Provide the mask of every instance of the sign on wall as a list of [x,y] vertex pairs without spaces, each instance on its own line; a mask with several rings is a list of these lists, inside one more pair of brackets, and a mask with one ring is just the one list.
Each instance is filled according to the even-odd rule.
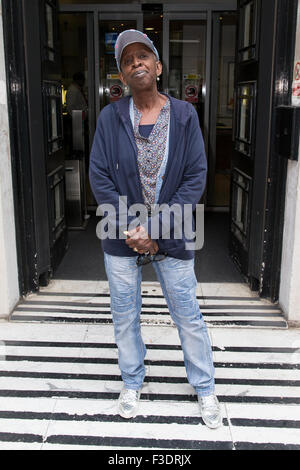
[[191,103],[198,103],[198,99],[200,83],[200,78],[201,78],[199,74],[184,74],[183,77],[183,99]]
[[295,61],[294,67],[293,80],[293,85],[292,100],[292,104],[295,106],[300,106],[300,61]]

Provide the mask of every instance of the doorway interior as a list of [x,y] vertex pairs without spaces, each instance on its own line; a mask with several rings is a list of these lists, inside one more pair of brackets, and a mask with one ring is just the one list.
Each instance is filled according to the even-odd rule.
[[[155,43],[163,64],[163,73],[158,86],[160,90],[180,99],[191,102],[197,111],[204,138],[208,162],[207,186],[203,199],[205,206],[205,236],[203,249],[196,253],[195,266],[197,274],[203,282],[245,282],[230,258],[228,252],[231,163],[233,144],[234,81],[236,44],[237,14],[231,1],[219,7],[201,9],[201,5],[165,4],[123,4],[120,12],[120,5],[93,4],[85,5],[60,3],[59,22],[64,131],[66,168],[66,209],[69,232],[69,247],[62,261],[53,275],[53,279],[78,279],[93,280],[106,279],[100,242],[95,235],[97,220],[95,215],[96,203],[89,187],[88,176],[88,156],[96,126],[97,116],[104,106],[123,97],[130,92],[120,82],[114,56],[114,45],[118,34],[125,29],[133,28],[143,30]],[[68,91],[77,74],[83,74],[84,82],[80,88],[88,107],[88,113],[73,113],[68,107]],[[151,268],[145,268],[143,279],[151,281],[157,280]]]

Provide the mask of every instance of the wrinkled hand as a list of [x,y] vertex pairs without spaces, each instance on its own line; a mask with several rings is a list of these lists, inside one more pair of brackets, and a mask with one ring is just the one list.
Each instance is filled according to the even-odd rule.
[[158,250],[158,246],[156,242],[152,240],[143,226],[139,226],[134,229],[128,232],[124,232],[127,236],[125,243],[131,248],[135,251],[140,254],[144,254],[145,253],[150,252],[151,255],[155,254]]

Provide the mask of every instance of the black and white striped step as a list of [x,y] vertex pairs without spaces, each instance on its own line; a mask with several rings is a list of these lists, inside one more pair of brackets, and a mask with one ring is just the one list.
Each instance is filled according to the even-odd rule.
[[205,426],[200,418],[194,391],[187,382],[182,353],[176,330],[172,328],[143,326],[142,332],[147,348],[146,362],[147,372],[142,392],[139,416],[127,422],[117,414],[116,399],[122,386],[117,361],[117,350],[113,340],[113,329],[111,325],[83,325],[2,323],[0,331],[0,449],[83,449],[261,449],[300,448],[300,417],[299,396],[300,376],[299,331],[279,330],[264,330],[210,329],[216,375],[216,392],[220,400],[224,419],[222,428],[212,431]]
[[[33,322],[42,322],[102,324],[112,324],[110,309],[110,297],[108,291],[108,287],[103,284],[101,293],[55,292],[45,289],[38,293],[29,295],[16,307],[11,317],[11,321]],[[200,296],[201,288],[199,288],[197,297],[201,311],[206,322],[207,326],[228,327],[287,328],[287,323],[279,307],[257,297],[251,296]],[[145,287],[142,289],[143,301],[141,316],[141,325],[164,325],[175,326],[170,316],[166,302],[159,287],[155,285],[154,289]]]

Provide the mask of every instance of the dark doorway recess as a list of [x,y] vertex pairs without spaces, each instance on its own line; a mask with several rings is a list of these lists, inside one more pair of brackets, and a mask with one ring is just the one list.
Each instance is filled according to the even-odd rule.
[[[221,213],[207,212],[205,215],[205,227],[204,246],[202,250],[196,251],[195,260],[195,270],[198,282],[213,283],[235,283],[246,282],[231,260],[228,253],[229,213]],[[103,255],[100,241],[96,236],[96,226],[100,219],[92,215],[86,232],[70,232],[69,237],[70,247],[60,265],[54,275],[54,279],[93,280],[107,280],[104,268]],[[143,281],[157,281],[154,270],[150,265],[143,267]]]

